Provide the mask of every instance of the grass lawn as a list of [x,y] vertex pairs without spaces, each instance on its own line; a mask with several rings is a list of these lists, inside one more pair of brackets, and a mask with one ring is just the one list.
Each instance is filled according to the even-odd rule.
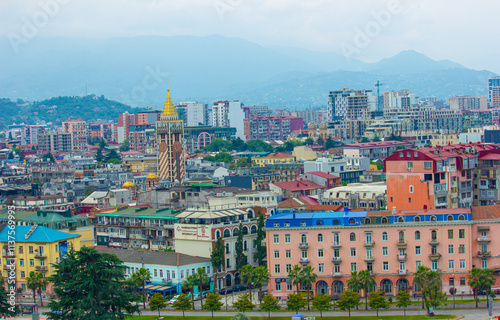
[[[398,320],[402,319],[407,320],[436,319],[455,319],[457,316],[447,315],[437,315],[433,317],[419,316],[408,316],[398,315],[396,316],[353,316],[350,318],[347,316],[323,317],[323,320]],[[136,319],[147,320],[154,320],[159,319],[158,316],[134,316],[128,319],[134,320]],[[186,320],[212,320],[211,316],[194,316],[190,317],[186,316]],[[168,320],[179,320],[183,319],[182,316],[162,316],[163,319]],[[214,319],[221,320],[231,320],[233,317],[227,317],[215,316]],[[290,320],[292,317],[278,317],[272,316],[271,319],[285,320]],[[250,319],[255,320],[267,320],[267,317],[250,317]],[[315,316],[317,320],[322,319],[318,316]]]

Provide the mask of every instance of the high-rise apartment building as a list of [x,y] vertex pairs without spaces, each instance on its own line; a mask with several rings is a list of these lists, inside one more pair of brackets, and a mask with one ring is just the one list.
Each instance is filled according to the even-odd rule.
[[[500,86],[500,75],[496,77],[490,78],[488,81],[488,87],[489,91],[488,102],[489,102],[491,107],[500,107],[500,100],[498,95]],[[495,97],[495,93],[497,94]]]
[[335,121],[348,119],[353,120],[368,119],[371,111],[376,111],[376,96],[374,96],[372,90],[361,90],[343,89],[336,91],[330,91],[328,98],[328,117],[329,121]]
[[43,133],[45,132],[45,128],[41,126],[29,126],[29,125],[21,128],[21,144],[23,145],[34,144],[38,144],[38,136]]
[[484,110],[488,108],[488,103],[486,97],[478,96],[456,96],[452,97],[448,97],[448,103],[451,110],[458,110],[462,111],[475,110]]
[[172,182],[176,181],[181,182],[185,179],[185,169],[184,152],[183,148],[184,144],[184,138],[183,121],[179,119],[178,114],[172,101],[169,90],[168,90],[164,106],[160,116],[160,120],[156,122],[156,140],[157,152],[158,174],[161,179],[165,179]]
[[286,140],[291,132],[303,129],[303,122],[302,118],[288,116],[288,117],[277,117],[258,117],[247,119],[245,119],[245,128],[247,128],[245,134],[247,140],[258,139],[266,141],[279,140]]
[[209,125],[209,109],[208,104],[197,102],[192,101],[188,102],[181,102],[179,105],[185,108],[186,118],[184,122],[185,126],[190,126]]
[[241,102],[234,100],[236,101],[221,101],[215,102],[212,108],[212,121],[214,127],[236,127],[236,136],[245,141],[244,126],[245,113]]
[[42,151],[53,152],[70,152],[73,150],[72,143],[72,136],[70,133],[60,132],[50,132],[46,133],[43,133],[38,136],[38,150]]
[[87,126],[85,120],[70,120],[62,122],[62,131],[71,134],[72,140],[72,144],[73,150],[82,151],[86,150],[87,142]]

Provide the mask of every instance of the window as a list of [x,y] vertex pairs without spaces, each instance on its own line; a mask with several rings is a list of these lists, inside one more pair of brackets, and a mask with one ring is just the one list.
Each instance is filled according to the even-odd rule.
[[415,186],[411,185],[409,187],[409,192],[412,193],[414,192],[414,187]]
[[324,273],[324,265],[323,263],[319,263],[318,266],[318,272],[320,273]]
[[357,268],[356,263],[351,263],[351,272],[353,272],[357,271]]
[[388,256],[388,247],[383,247],[382,250],[382,255],[384,256]]
[[318,258],[323,258],[324,256],[324,250],[322,249],[318,249]]
[[415,216],[414,221],[415,222],[420,222],[421,220],[422,219],[418,216]]
[[351,242],[355,242],[356,241],[356,237],[355,233],[350,233],[350,240]]
[[382,241],[388,241],[388,233],[387,232],[383,232],[382,235]]
[[287,285],[286,290],[289,291],[293,291],[293,283],[291,282],[287,282]]
[[284,238],[285,244],[287,244],[291,243],[291,239],[290,234],[285,234],[285,240]]
[[356,257],[356,248],[351,248],[350,251],[350,256],[352,257]]
[[421,238],[421,236],[420,231],[415,231],[415,240],[420,240]]
[[436,216],[431,216],[430,221],[432,222],[436,222],[437,220]]
[[29,246],[29,252],[31,255],[34,251],[32,246]]
[[287,249],[286,251],[285,249],[285,258],[287,259],[291,259],[291,250]]
[[275,264],[274,267],[274,272],[277,274],[279,274],[281,270],[280,269],[280,264]]
[[280,226],[279,222],[274,222],[273,226],[275,227],[279,227]]
[[448,245],[448,254],[454,254],[454,245]]
[[23,254],[23,246],[19,246],[18,249],[19,253],[22,254]]
[[466,284],[466,277],[460,277],[460,286],[465,286]]
[[436,261],[432,261],[431,265],[431,269],[434,271],[437,271],[438,269],[438,262]]
[[317,242],[319,243],[323,243],[323,235],[322,234],[318,234],[317,238]]
[[465,246],[464,244],[460,244],[459,247],[459,254],[465,254]]
[[428,161],[424,162],[424,169],[432,169],[432,162],[426,162]]
[[29,259],[29,264],[30,266],[34,266],[35,265],[34,260],[35,259]]
[[290,227],[290,222],[284,222],[284,226],[286,227]]
[[24,271],[20,271],[20,278],[25,278],[25,272]]
[[455,281],[454,280],[456,279],[452,278],[449,278],[449,285],[450,287],[454,287],[455,285]]
[[465,239],[465,229],[459,229],[459,239]]
[[407,168],[410,169],[414,166],[413,165],[412,162],[407,162]]
[[[181,270],[180,275],[182,280],[184,277],[184,270]],[[227,264],[229,267],[229,259],[227,259]]]
[[454,231],[453,229],[449,229],[448,232],[448,239],[453,239],[454,237]]
[[387,224],[388,223],[388,219],[385,217],[384,216],[381,220],[382,225],[383,224]]
[[292,269],[292,265],[290,264],[286,264],[286,273],[289,273]]
[[373,240],[372,242],[373,238],[372,240],[372,234],[373,233],[369,232],[365,234],[365,242],[368,244],[372,244]]
[[157,274],[157,269],[154,269],[154,277],[158,277],[157,276],[158,272]]
[[421,264],[421,261],[416,261],[415,264],[415,268],[417,271],[420,266]]
[[275,259],[279,259],[280,257],[280,255],[279,250],[274,250],[274,257]]
[[383,262],[383,271],[389,271],[389,262]]
[[416,246],[415,249],[415,254],[417,255],[421,255],[421,246]]
[[459,268],[461,269],[465,269],[466,267],[466,260],[464,259],[460,259],[459,262]]
[[307,243],[307,235],[305,234],[301,234],[301,243]]
[[24,266],[24,259],[19,259],[19,264],[20,266]]
[[448,260],[448,269],[454,270],[455,266],[454,264],[454,260]]
[[373,249],[371,248],[366,248],[366,255],[367,259],[369,259],[373,258]]
[[304,258],[308,258],[308,255],[306,250],[302,250],[301,253],[301,257]]
[[437,240],[437,232],[436,230],[432,230],[431,235],[431,239],[433,240]]
[[279,236],[278,234],[274,234],[273,237],[273,243],[275,244],[279,244]]
[[486,269],[488,268],[487,259],[482,259],[481,264],[482,269]]
[[335,264],[334,267],[334,273],[339,274],[341,271],[340,264]]
[[305,227],[306,226],[306,222],[305,221],[301,221],[300,224],[301,227]]
[[281,283],[279,282],[275,282],[275,291],[281,291]]

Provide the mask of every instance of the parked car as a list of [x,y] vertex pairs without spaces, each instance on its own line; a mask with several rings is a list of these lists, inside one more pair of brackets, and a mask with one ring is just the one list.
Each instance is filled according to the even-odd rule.
[[203,298],[206,298],[207,297],[209,293],[212,293],[209,291],[203,291],[202,294]]
[[224,295],[229,294],[235,291],[231,288],[225,288],[220,290],[219,289],[219,294]]
[[193,296],[193,300],[196,301],[200,300],[201,299],[201,295],[200,294],[196,294]]
[[177,301],[179,297],[179,295],[174,296],[171,300],[170,298],[169,303],[171,303],[171,304]]
[[248,286],[246,285],[237,285],[233,287],[233,291],[236,292],[243,291],[248,289]]

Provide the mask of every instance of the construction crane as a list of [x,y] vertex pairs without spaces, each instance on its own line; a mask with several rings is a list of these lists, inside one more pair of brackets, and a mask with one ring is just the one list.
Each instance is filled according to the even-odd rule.
[[384,84],[379,82],[379,80],[378,79],[374,87],[377,87],[377,111],[380,113],[384,112],[381,104],[380,95],[380,87],[386,85]]

